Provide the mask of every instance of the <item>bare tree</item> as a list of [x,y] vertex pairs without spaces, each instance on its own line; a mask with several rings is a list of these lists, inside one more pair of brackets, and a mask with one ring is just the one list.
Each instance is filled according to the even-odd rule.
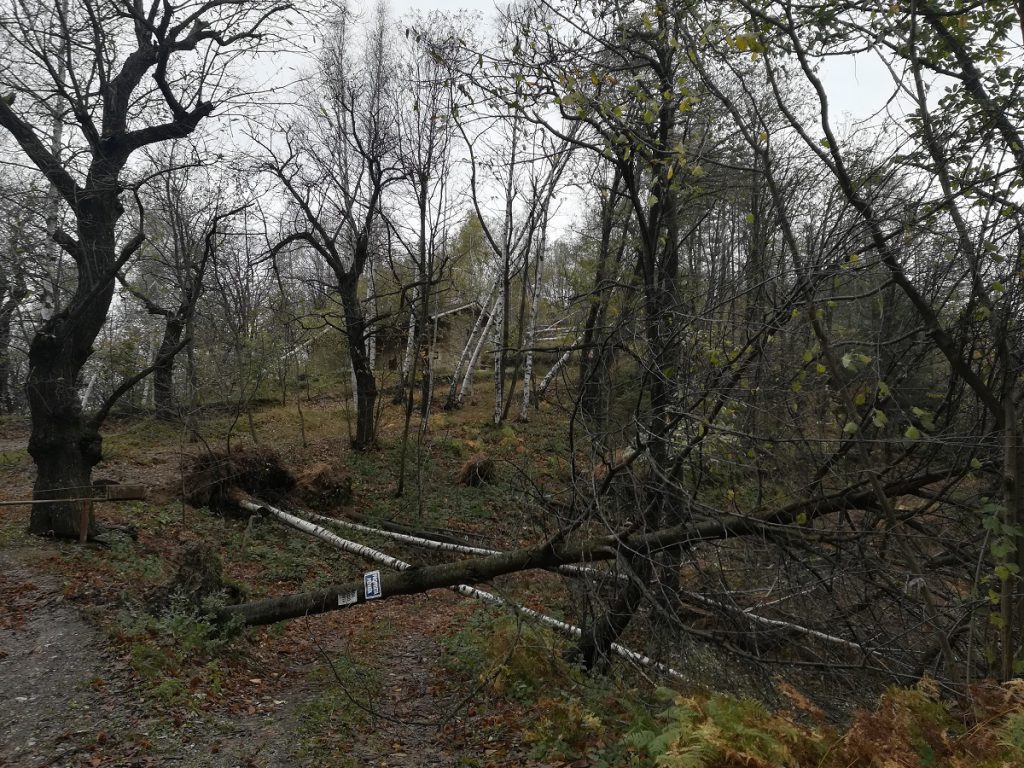
[[[117,273],[144,243],[144,231],[122,232],[124,174],[132,154],[146,146],[189,135],[223,103],[237,96],[230,72],[233,60],[267,42],[267,24],[290,5],[271,1],[240,4],[222,0],[202,4],[105,0],[75,0],[59,6],[35,1],[7,3],[0,17],[0,37],[7,52],[0,66],[0,125],[16,142],[21,152],[55,188],[74,222],[74,233],[58,227],[51,236],[76,265],[77,281],[73,294],[60,311],[46,322],[31,342],[27,392],[33,422],[29,450],[38,469],[34,494],[38,500],[80,497],[90,485],[91,469],[101,458],[100,419],[83,415],[77,392],[78,377],[107,316]],[[59,503],[34,505],[29,528],[36,534],[79,536],[80,504]],[[42,137],[54,110],[74,116],[75,135],[64,135],[76,150],[58,158]]]
[[279,228],[286,233],[271,249],[272,255],[295,245],[308,246],[327,264],[334,276],[343,309],[345,331],[355,387],[356,427],[352,445],[363,450],[374,445],[377,384],[370,362],[368,340],[375,318],[367,318],[360,295],[360,281],[372,253],[373,239],[381,223],[385,191],[401,177],[392,155],[396,138],[393,95],[394,77],[389,58],[390,40],[386,7],[378,6],[360,50],[350,10],[343,3],[333,9],[326,46],[321,56],[317,91],[306,94],[302,117],[286,127],[280,140],[266,143],[263,170],[275,177],[288,202],[290,219]]
[[157,419],[172,420],[179,416],[174,378],[175,361],[178,351],[192,343],[191,329],[198,302],[205,288],[207,269],[223,236],[225,220],[241,210],[239,205],[230,210],[224,203],[227,192],[210,174],[203,175],[198,158],[190,157],[187,150],[176,153],[172,147],[165,155],[153,158],[156,176],[145,197],[149,211],[148,243],[141,249],[139,261],[129,277],[120,272],[118,278],[128,291],[143,304],[149,314],[163,319],[162,336],[153,356],[153,406]]

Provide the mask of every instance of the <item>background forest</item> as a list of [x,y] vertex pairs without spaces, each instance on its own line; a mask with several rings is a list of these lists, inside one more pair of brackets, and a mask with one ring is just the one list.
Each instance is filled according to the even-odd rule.
[[[1019,676],[1024,669],[1024,423],[1022,46],[1024,6],[1008,1],[831,2],[536,0],[482,13],[393,14],[386,6],[219,0],[1,0],[0,18],[0,417],[5,499],[31,498],[30,533],[100,546],[47,545],[61,554],[48,568],[88,570],[121,587],[120,609],[150,593],[144,632],[106,615],[111,642],[181,649],[183,626],[203,628],[196,658],[206,664],[279,636],[226,632],[334,611],[334,622],[368,609],[358,558],[324,563],[305,549],[274,579],[286,538],[265,520],[275,518],[386,567],[381,584],[399,633],[404,597],[448,586],[492,606],[468,618],[444,602],[446,677],[469,697],[518,700],[533,708],[533,756],[577,765],[1016,765],[1024,756]],[[835,75],[834,62],[881,65],[889,80],[873,115],[834,114],[858,85]],[[125,506],[82,504],[110,479],[152,486],[151,501]],[[24,511],[4,510],[4,535],[25,545]],[[190,659],[173,656],[153,677],[181,676]],[[138,573],[118,557],[152,557]]]

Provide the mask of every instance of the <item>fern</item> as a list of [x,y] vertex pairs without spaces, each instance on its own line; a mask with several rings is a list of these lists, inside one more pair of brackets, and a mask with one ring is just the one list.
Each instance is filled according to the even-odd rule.
[[1020,711],[1010,714],[998,729],[997,743],[1009,753],[1007,757],[1016,759],[1024,764],[1024,712]]

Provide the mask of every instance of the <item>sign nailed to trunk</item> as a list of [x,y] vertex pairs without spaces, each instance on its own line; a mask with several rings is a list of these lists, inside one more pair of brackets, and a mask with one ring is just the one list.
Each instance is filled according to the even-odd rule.
[[365,599],[368,600],[382,597],[381,573],[377,570],[364,574],[364,589]]

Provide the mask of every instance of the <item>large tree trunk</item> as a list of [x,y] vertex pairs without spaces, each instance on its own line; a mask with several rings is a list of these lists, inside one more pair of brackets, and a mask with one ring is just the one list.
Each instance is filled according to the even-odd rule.
[[[604,400],[613,346],[609,340],[600,336],[606,332],[605,327],[616,275],[623,257],[626,240],[624,222],[622,234],[617,245],[613,245],[616,207],[621,190],[621,170],[616,168],[607,196],[603,201],[601,215],[601,240],[594,285],[594,297],[591,301],[582,336],[582,351],[580,363],[580,403],[582,412],[591,422],[591,431],[598,436],[605,433],[605,415]],[[616,253],[612,259],[613,247]]]
[[[584,627],[578,644],[567,653],[569,662],[580,664],[585,670],[603,671],[610,659],[612,649],[628,626],[642,602],[644,590],[639,579],[632,579],[616,596],[612,604],[605,613],[595,618],[588,626]],[[650,569],[646,568],[645,580],[649,577]],[[642,557],[636,564],[643,568]]]
[[[80,202],[78,221],[78,285],[67,308],[46,322],[32,340],[29,353],[30,370],[26,387],[32,422],[32,429],[28,449],[36,465],[37,475],[34,487],[34,500],[79,499],[88,495],[91,488],[91,469],[101,460],[101,439],[97,427],[84,418],[77,390],[80,372],[92,352],[92,346],[104,323],[114,290],[115,224],[123,211],[116,194],[116,183],[100,184],[103,190]],[[79,538],[83,503],[74,501],[33,505],[29,529],[34,534]],[[88,535],[94,534],[91,510]]]
[[168,421],[175,419],[178,414],[173,382],[174,354],[181,342],[181,337],[184,330],[184,322],[176,317],[169,318],[165,324],[163,337],[156,354],[153,378],[155,415],[157,419]]
[[366,346],[367,330],[357,291],[358,275],[352,274],[339,282],[339,292],[345,316],[345,329],[352,369],[356,385],[355,401],[356,405],[356,430],[352,442],[353,447],[359,450],[364,450],[373,446],[375,441],[375,411],[377,395],[377,387]]

